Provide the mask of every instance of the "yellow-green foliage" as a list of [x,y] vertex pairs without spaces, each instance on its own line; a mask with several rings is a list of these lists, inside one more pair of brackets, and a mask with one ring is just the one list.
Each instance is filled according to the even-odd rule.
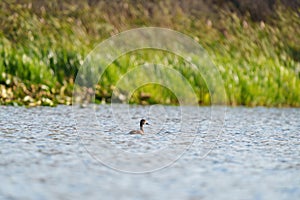
[[[150,1],[144,5],[140,0],[135,5],[134,1],[128,0],[117,3],[113,1],[106,2],[100,1],[92,5],[85,1],[76,2],[68,1],[46,1],[42,3],[35,0],[25,0],[21,1],[9,0],[0,3],[0,81],[1,89],[0,94],[1,104],[7,104],[15,102],[19,104],[32,105],[52,105],[59,103],[69,103],[74,79],[78,69],[83,62],[86,55],[101,41],[119,32],[137,27],[154,26],[167,27],[184,33],[192,37],[204,47],[219,70],[224,80],[228,104],[254,106],[260,105],[269,106],[300,106],[300,19],[297,12],[283,8],[279,3],[276,9],[276,17],[263,21],[253,22],[249,16],[242,16],[222,10],[213,15],[194,15],[185,11],[178,2],[174,4],[170,1]],[[112,64],[97,88],[96,94],[97,102],[103,99],[108,101],[114,87],[120,76],[127,71],[129,66],[139,65],[147,62],[152,53],[146,51],[141,53],[135,52],[121,57]],[[185,61],[173,55],[161,52],[155,59],[180,71],[190,82],[198,96],[200,104],[210,104],[209,92],[200,74],[190,73]],[[149,93],[151,97],[146,99],[149,103],[177,103],[176,97],[169,91],[158,86],[148,86],[141,89],[140,93]],[[138,97],[133,96],[130,103],[142,103]],[[14,83],[7,83],[15,79]],[[51,100],[51,104],[45,98]]]

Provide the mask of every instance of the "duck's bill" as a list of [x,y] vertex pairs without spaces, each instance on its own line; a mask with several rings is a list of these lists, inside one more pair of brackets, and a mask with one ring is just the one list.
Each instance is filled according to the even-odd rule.
[[147,125],[151,125],[147,122],[145,124]]

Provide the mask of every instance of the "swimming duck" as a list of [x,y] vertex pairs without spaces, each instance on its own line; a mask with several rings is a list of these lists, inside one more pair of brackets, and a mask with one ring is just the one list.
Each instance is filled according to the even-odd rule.
[[146,125],[144,124],[149,125],[149,124],[145,119],[141,119],[140,122],[140,130],[133,130],[128,133],[131,134],[144,134],[143,125]]

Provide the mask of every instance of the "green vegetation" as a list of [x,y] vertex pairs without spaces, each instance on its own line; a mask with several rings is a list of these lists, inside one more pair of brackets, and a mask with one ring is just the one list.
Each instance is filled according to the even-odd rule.
[[[207,50],[212,60],[219,70],[225,83],[228,104],[233,105],[262,106],[300,106],[300,27],[299,6],[293,10],[280,3],[276,3],[268,16],[256,16],[252,10],[243,12],[236,8],[232,8],[233,4],[212,5],[210,10],[201,12],[189,11],[183,1],[167,1],[154,0],[145,2],[137,0],[113,1],[94,1],[88,0],[75,2],[67,1],[8,0],[0,3],[0,104],[26,105],[30,106],[41,105],[71,104],[74,80],[76,74],[86,55],[101,41],[115,34],[132,28],[154,26],[170,28],[191,36]],[[139,52],[133,52],[120,58],[111,64],[103,79],[96,88],[96,102],[110,101],[111,94],[120,76],[125,73],[129,66],[137,66],[147,61],[152,53],[150,49]],[[187,77],[199,97],[199,104],[210,104],[210,94],[200,74],[191,74],[186,70],[188,63],[183,60],[165,52],[160,52],[155,59],[162,63],[177,69]],[[143,87],[133,93],[130,103],[161,103],[176,104],[177,100],[173,93],[165,88],[155,85]],[[203,1],[191,1],[194,7],[202,7]]]

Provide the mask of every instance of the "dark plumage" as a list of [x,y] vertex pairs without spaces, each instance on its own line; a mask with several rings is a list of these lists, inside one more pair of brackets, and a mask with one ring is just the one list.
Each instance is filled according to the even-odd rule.
[[145,119],[141,119],[140,124],[140,130],[133,130],[128,133],[131,134],[144,134],[143,126],[146,124],[146,125],[150,125],[149,124]]

